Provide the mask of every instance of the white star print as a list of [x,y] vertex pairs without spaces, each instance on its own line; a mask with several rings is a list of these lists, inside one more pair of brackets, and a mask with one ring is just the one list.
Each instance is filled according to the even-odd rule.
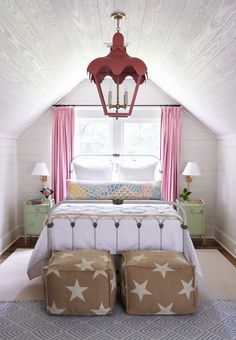
[[116,287],[116,278],[113,274],[113,278],[110,280],[111,288],[111,293]]
[[158,305],[160,309],[161,310],[157,313],[155,314],[176,314],[171,310],[173,306],[173,303],[169,304],[171,305],[166,306],[166,307],[158,303]]
[[86,259],[82,258],[82,262],[80,264],[76,264],[77,268],[78,267],[83,271],[87,269],[91,270],[95,270],[94,269],[91,265],[91,264],[97,261],[87,261]]
[[144,254],[141,254],[137,256],[133,256],[131,259],[131,261],[135,261],[139,262],[143,259],[147,258],[149,257],[145,257]]
[[73,256],[73,253],[66,252],[61,255],[59,257],[63,259],[67,257]]
[[105,276],[103,277],[108,277],[106,272],[104,271],[106,270],[95,270],[94,274],[93,279],[100,275]]
[[135,287],[136,288],[130,291],[133,293],[138,294],[139,300],[141,301],[144,295],[151,295],[153,294],[146,289],[146,288],[148,281],[149,280],[147,280],[141,284],[139,284],[134,280],[133,280]]
[[165,265],[160,265],[157,263],[155,263],[156,267],[156,268],[151,271],[155,272],[153,271],[161,272],[162,277],[165,278],[166,276],[166,272],[173,271],[174,271],[174,270],[168,267],[168,263],[164,264]]
[[180,256],[178,255],[177,255],[174,257],[178,260],[186,263],[186,260]]
[[184,282],[186,281],[181,280],[181,282],[184,288],[177,294],[186,294],[186,296],[188,299],[189,301],[191,292],[195,290],[195,288],[193,286],[193,278],[188,282]]
[[60,277],[60,273],[59,273],[58,269],[54,268],[49,268],[47,271],[47,275],[46,273],[47,276],[51,274],[52,273],[53,273],[59,277]]
[[105,308],[102,302],[101,303],[99,309],[91,309],[91,311],[95,313],[97,315],[105,315],[109,312],[110,308]]
[[103,259],[104,262],[109,262],[109,257],[106,255],[102,255],[104,256],[98,256]]
[[74,284],[74,286],[66,286],[66,288],[70,290],[72,293],[70,298],[70,302],[71,301],[77,297],[84,301],[85,301],[85,300],[82,294],[87,288],[88,290],[88,287],[80,287],[78,280],[76,280]]
[[48,307],[49,312],[55,314],[61,314],[64,310],[65,312],[65,309],[61,309],[56,307],[55,301],[53,301],[53,303],[51,307]]

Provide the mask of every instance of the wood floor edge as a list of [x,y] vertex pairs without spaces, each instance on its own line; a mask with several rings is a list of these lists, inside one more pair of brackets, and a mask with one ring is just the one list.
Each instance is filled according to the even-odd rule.
[[[219,250],[222,254],[222,255],[226,257],[230,263],[232,263],[236,268],[236,258],[231,255],[215,238],[206,238],[206,242],[205,246],[204,243],[202,239],[198,238],[193,238],[193,243],[195,248],[198,249],[215,249]],[[27,242],[25,244],[25,239],[23,236],[19,236],[16,240],[12,242],[12,243],[0,256],[0,264],[4,262],[17,248],[34,248],[35,245],[37,241],[37,237],[27,238]]]

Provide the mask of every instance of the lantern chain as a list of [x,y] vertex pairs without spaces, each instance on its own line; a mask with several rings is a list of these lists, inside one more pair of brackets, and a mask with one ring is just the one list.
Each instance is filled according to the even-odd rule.
[[119,34],[120,28],[120,18],[121,17],[117,16],[117,25],[116,30]]
[[111,14],[111,17],[117,21],[116,26],[116,30],[119,34],[120,30],[120,21],[126,17],[125,14],[126,13],[120,12],[115,12]]

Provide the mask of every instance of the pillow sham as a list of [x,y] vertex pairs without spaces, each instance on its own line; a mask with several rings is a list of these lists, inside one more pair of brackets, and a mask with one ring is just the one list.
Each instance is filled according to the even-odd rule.
[[92,164],[85,164],[75,163],[73,164],[76,177],[76,179],[83,180],[96,180],[94,181],[101,180],[106,180],[110,181],[112,178],[113,166],[111,163],[107,163],[97,164],[96,165]]
[[73,180],[68,180],[68,187],[69,191],[66,199],[69,200],[155,200],[161,200],[161,181],[148,181],[142,182],[138,181],[122,182],[97,182]]
[[118,164],[117,167],[117,171],[118,177],[120,181],[154,181],[155,179],[155,171],[157,164],[157,162],[156,162],[145,165],[135,165],[137,166],[131,165],[126,165]]

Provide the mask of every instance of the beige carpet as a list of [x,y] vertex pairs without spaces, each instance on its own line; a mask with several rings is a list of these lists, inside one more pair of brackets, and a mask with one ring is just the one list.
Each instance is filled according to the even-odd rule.
[[[30,281],[26,274],[28,262],[33,249],[18,249],[2,264],[0,266],[0,301],[27,300],[42,300],[41,278],[37,278]],[[219,251],[210,249],[197,249],[204,276],[204,277],[199,283],[199,297],[202,299],[236,299],[236,269]]]
[[9,258],[0,265],[0,301],[26,300],[42,300],[41,282],[41,278],[36,278],[30,281],[27,275],[27,266],[33,249],[17,249]]
[[203,278],[199,282],[199,297],[202,299],[229,299],[236,300],[236,269],[217,249],[198,249],[197,251],[201,265],[203,273]]

